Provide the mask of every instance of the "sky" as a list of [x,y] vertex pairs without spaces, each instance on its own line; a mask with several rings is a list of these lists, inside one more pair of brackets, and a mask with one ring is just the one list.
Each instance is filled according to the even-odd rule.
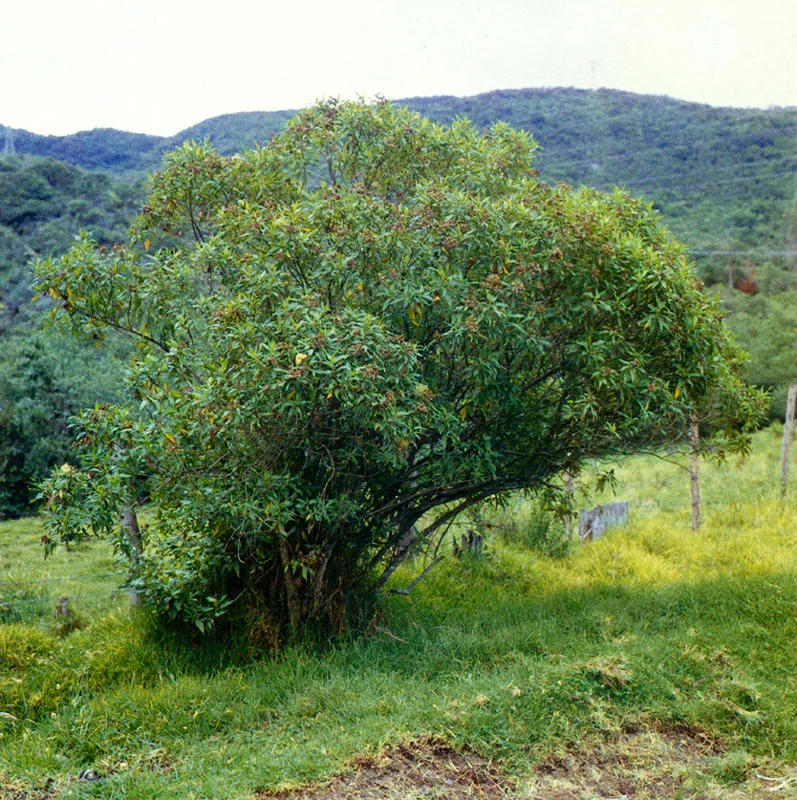
[[0,7],[0,124],[40,133],[61,135],[101,127],[169,136],[208,118],[225,113],[303,108],[321,97],[385,97],[393,99],[444,94],[466,96],[497,89],[564,86],[592,89],[603,87],[667,96],[719,106],[758,107],[797,105],[797,0],[400,0],[133,0],[15,0]]

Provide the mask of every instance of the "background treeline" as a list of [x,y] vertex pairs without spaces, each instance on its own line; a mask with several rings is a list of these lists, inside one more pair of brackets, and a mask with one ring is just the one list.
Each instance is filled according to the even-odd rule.
[[90,229],[100,243],[110,246],[123,238],[132,219],[144,200],[145,179],[119,180],[107,174],[86,171],[72,165],[49,158],[8,155],[0,159],[0,516],[13,516],[29,510],[34,494],[31,482],[47,473],[52,466],[68,459],[71,448],[70,418],[83,408],[120,398],[121,376],[118,360],[106,349],[99,351],[91,341],[67,340],[44,326],[47,301],[33,302],[30,261],[64,253],[80,229]]
[[[719,292],[730,322],[751,354],[748,378],[773,390],[772,416],[782,415],[786,386],[797,378],[797,110],[778,108],[765,110],[717,108],[670,99],[609,90],[533,89],[493,92],[468,98],[434,97],[398,101],[443,124],[464,115],[483,128],[500,119],[531,132],[540,144],[537,165],[544,179],[609,189],[617,184],[653,203],[675,235],[688,246],[700,276],[710,290]],[[225,156],[265,142],[294,114],[290,111],[231,114],[208,120],[168,138],[103,129],[56,138],[0,127],[0,439],[0,517],[24,513],[32,502],[31,482],[70,456],[68,419],[81,408],[118,397],[122,385],[114,357],[88,343],[68,342],[43,328],[45,300],[32,301],[30,260],[64,253],[80,228],[90,230],[101,245],[121,240],[145,196],[147,173],[157,169],[163,154],[185,141],[207,139]]]

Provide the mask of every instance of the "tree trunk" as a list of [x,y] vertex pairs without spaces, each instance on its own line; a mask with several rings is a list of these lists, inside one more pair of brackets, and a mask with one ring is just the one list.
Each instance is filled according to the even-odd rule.
[[783,435],[781,465],[781,498],[785,499],[787,494],[788,482],[790,449],[795,421],[795,406],[797,402],[797,384],[791,384],[789,387],[786,414]]
[[700,508],[700,492],[699,479],[698,458],[697,453],[699,442],[699,424],[693,421],[690,426],[689,434],[690,450],[689,467],[692,503],[691,504],[691,525],[693,530],[697,531],[701,525]]
[[300,591],[302,579],[294,574],[291,565],[292,559],[286,538],[282,535],[278,534],[283,575],[282,577],[289,622],[292,634],[296,634],[300,631],[304,618]]

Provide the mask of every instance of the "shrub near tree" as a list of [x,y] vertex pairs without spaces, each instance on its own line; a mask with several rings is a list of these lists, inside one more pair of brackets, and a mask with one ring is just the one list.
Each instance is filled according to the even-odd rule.
[[[648,208],[626,194],[545,185],[533,170],[534,141],[502,123],[481,134],[464,120],[444,128],[391,105],[326,101],[300,114],[267,147],[224,159],[207,146],[188,145],[168,156],[126,246],[104,253],[86,236],[63,258],[38,264],[38,283],[59,302],[65,324],[93,336],[120,329],[140,343],[127,371],[133,406],[103,406],[83,416],[78,429],[81,463],[58,470],[44,486],[45,516],[54,541],[106,534],[131,555],[131,580],[144,601],[168,617],[206,629],[223,614],[248,614],[281,635],[313,630],[342,630],[380,589],[411,550],[433,547],[459,513],[515,490],[554,490],[561,471],[576,472],[584,458],[602,458],[683,438],[691,417],[701,413],[732,446],[757,421],[763,399],[739,380],[740,357],[711,298],[701,292],[682,251]],[[139,556],[117,527],[119,516],[147,497],[153,513]]]

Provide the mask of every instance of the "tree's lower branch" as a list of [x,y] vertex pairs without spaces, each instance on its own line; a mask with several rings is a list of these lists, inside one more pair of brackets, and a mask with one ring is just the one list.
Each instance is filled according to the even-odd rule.
[[438,564],[443,560],[443,556],[438,556],[410,583],[408,587],[400,588],[390,588],[385,594],[397,594],[405,596],[408,596],[418,583]]

